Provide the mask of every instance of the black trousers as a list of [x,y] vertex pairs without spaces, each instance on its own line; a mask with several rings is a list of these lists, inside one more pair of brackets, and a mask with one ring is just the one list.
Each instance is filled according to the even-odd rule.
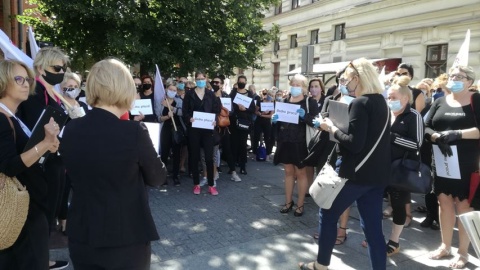
[[274,147],[270,145],[271,143],[270,137],[271,135],[271,121],[269,118],[257,117],[257,118],[254,124],[254,136],[252,142],[252,147],[253,153],[256,153],[262,133],[263,133],[264,143],[265,141],[265,146],[267,151],[267,155],[271,154],[273,148]]
[[[231,141],[231,135],[228,130],[224,132],[221,138],[221,145],[223,159],[227,162],[229,169],[230,173],[231,172],[235,171],[235,161],[233,155]],[[233,128],[235,127],[230,126],[229,129]]]
[[76,242],[69,239],[69,250],[71,259],[75,270],[113,270],[117,269],[126,270],[150,270],[151,245],[150,242],[146,243],[120,247],[97,248]]
[[194,183],[194,185],[199,185],[200,182],[199,177],[199,173],[198,164],[200,160],[200,149],[203,148],[205,155],[205,161],[207,169],[207,177],[209,186],[213,186],[214,182],[213,178],[214,178],[213,172],[214,168],[213,159],[213,152],[214,144],[213,131],[211,130],[195,128],[189,128],[188,134],[189,146],[189,157],[191,161],[191,171]]
[[34,204],[30,202],[29,213],[24,226],[17,240],[11,248],[0,251],[0,269],[5,270],[47,270],[49,267],[49,229],[46,214]]
[[173,169],[172,174],[173,172],[173,178],[178,178],[179,170],[181,144],[176,144],[173,140],[173,127],[170,125],[164,125],[161,130],[160,138],[161,146],[161,159],[163,163],[167,166],[168,158],[172,149],[173,155]]
[[68,211],[69,197],[71,189],[71,182],[70,178],[67,173],[65,176],[65,183],[62,197],[61,198],[61,202],[60,206],[58,210],[58,219],[62,220],[66,220],[67,218]]
[[249,130],[243,130],[237,129],[235,126],[231,128],[235,130],[233,132],[232,130],[231,139],[231,145],[234,159],[239,165],[240,169],[245,169],[245,166],[247,162],[247,142],[248,136],[250,132]]
[[393,188],[389,188],[388,193],[389,191],[391,203],[393,223],[397,225],[404,225],[406,220],[407,215],[405,207],[406,204],[410,203],[411,199],[411,195],[410,192],[405,191],[397,190]]
[[65,178],[65,168],[62,159],[56,154],[50,154],[46,162],[45,167],[45,175],[47,179],[48,191],[48,205],[47,218],[49,225],[50,231],[55,230],[56,224],[56,218],[62,202],[62,197],[64,192]]

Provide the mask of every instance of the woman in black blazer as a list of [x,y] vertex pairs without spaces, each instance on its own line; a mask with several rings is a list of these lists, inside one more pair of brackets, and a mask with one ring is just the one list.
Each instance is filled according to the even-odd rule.
[[150,241],[159,239],[149,207],[146,185],[157,187],[164,183],[166,176],[166,170],[154,148],[145,124],[135,121],[123,121],[119,119],[131,106],[136,94],[134,82],[125,65],[118,60],[109,59],[98,62],[93,66],[87,79],[87,102],[94,107],[86,116],[71,120],[64,131],[61,152],[71,181],[74,194],[69,210],[67,228],[70,255],[75,269],[105,268],[110,269],[149,269],[151,252]]

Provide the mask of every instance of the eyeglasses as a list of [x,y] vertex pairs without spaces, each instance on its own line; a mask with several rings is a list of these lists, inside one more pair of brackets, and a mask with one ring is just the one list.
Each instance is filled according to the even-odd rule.
[[15,76],[14,78],[15,82],[19,85],[24,85],[25,81],[27,81],[31,86],[34,82],[34,79],[32,78],[19,76]]
[[351,66],[355,71],[360,78],[360,75],[357,69],[353,64],[353,61],[351,61],[348,66]]
[[410,73],[406,72],[401,73],[397,72],[396,71],[395,76],[408,76],[409,74]]
[[339,80],[339,84],[344,85],[349,82],[349,80],[345,78],[340,78]]
[[212,81],[212,84],[219,85],[220,83],[220,81]]
[[468,76],[464,76],[459,74],[450,74],[449,77],[450,79],[454,79],[456,78],[460,80],[462,80],[468,78]]
[[52,65],[54,66],[49,66],[53,68],[55,72],[60,72],[62,69],[65,73],[67,66],[65,65],[62,66],[58,65]]

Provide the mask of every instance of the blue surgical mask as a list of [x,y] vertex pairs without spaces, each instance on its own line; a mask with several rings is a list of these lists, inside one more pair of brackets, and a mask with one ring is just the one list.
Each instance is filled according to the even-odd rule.
[[348,95],[349,93],[349,92],[346,86],[344,85],[340,85],[339,88],[340,92],[344,95]]
[[456,93],[461,92],[464,88],[464,83],[461,81],[457,81],[449,80],[446,86],[452,93]]
[[300,96],[302,93],[302,88],[300,87],[291,87],[290,91],[292,96],[295,97]]
[[197,87],[201,88],[205,88],[206,86],[206,80],[196,80],[196,83]]
[[183,90],[184,90],[185,86],[185,84],[183,83],[178,83],[177,85],[178,89]]
[[281,97],[276,97],[275,100],[279,102],[283,101],[283,98]]
[[351,103],[355,97],[349,96],[350,95],[345,95],[341,98],[343,98],[343,100],[347,105]]
[[170,98],[174,98],[176,96],[176,92],[174,91],[172,91],[168,90],[167,92],[167,96]]
[[402,108],[402,106],[400,100],[395,100],[391,101],[388,101],[388,105],[390,109],[394,112],[397,112],[401,110]]

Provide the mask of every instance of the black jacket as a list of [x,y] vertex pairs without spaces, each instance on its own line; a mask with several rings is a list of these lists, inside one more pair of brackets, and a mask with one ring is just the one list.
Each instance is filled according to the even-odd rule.
[[121,120],[110,112],[94,107],[87,115],[81,118],[71,120],[64,130],[63,139],[60,148],[67,172],[70,177],[74,194],[70,207],[68,217],[68,235],[70,240],[94,247],[118,247],[144,243],[159,239],[149,206],[146,185],[153,186],[159,186],[165,182],[166,176],[166,169],[155,150],[145,125],[139,122]]
[[392,156],[392,161],[401,158],[407,153],[407,157],[411,159],[418,160],[417,152],[419,151],[422,144],[425,132],[424,131],[424,126],[423,119],[420,113],[415,110],[409,105],[407,105],[404,112],[397,116],[391,127]]
[[[209,90],[205,89],[205,92],[203,100],[203,112],[210,113],[219,114],[221,109],[221,103],[219,98],[215,96],[214,92]],[[194,108],[195,89],[191,91],[185,91],[185,93],[182,110],[184,119],[187,124],[191,126],[190,118],[194,117],[193,116]]]
[[247,91],[247,96],[251,98],[252,98],[252,102],[251,102],[249,107],[244,111],[240,111],[238,104],[234,103],[233,102],[233,101],[238,93],[237,90],[232,90],[230,94],[230,96],[232,100],[232,106],[234,113],[235,120],[236,119],[247,119],[251,121],[253,120],[253,116],[255,112],[255,102],[253,94],[249,91]]
[[[391,165],[390,121],[390,113],[384,98],[381,94],[367,94],[355,98],[349,105],[349,120],[348,133],[346,134],[339,130],[336,131],[334,135],[339,142],[340,151],[342,156],[342,162],[339,172],[339,176],[349,179],[348,183],[352,183],[366,185],[387,185],[390,177]],[[356,173],[355,168],[364,158],[373,147],[380,136],[385,125],[386,121],[388,121],[386,129],[377,146],[369,158]]]

